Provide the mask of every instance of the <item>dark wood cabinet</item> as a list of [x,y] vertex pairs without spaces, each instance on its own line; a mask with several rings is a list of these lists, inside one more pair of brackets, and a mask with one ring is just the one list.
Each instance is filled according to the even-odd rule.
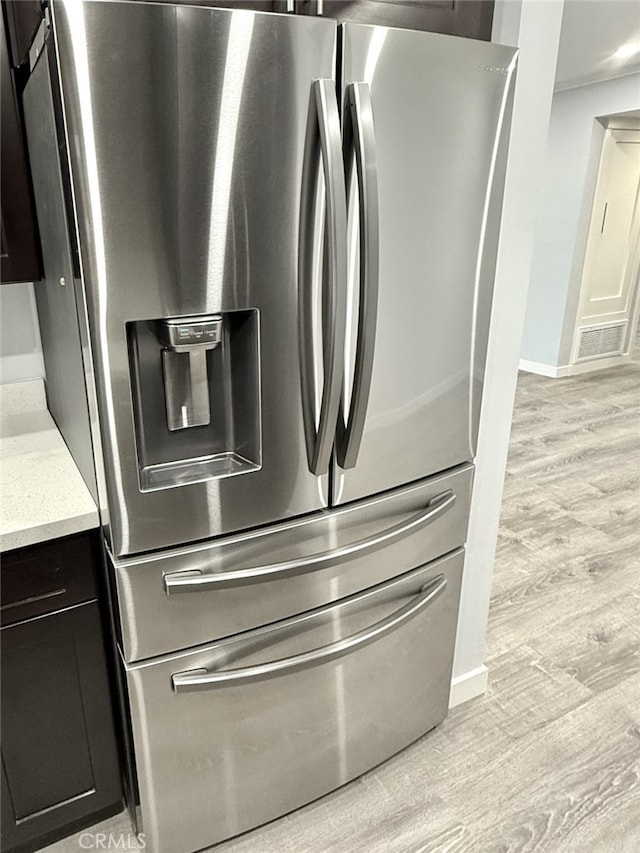
[[27,63],[30,46],[44,16],[43,3],[39,0],[4,0],[3,4],[6,18],[7,32],[11,60],[13,67],[19,67]]
[[13,75],[11,69],[4,17],[0,15],[0,78],[1,100],[0,135],[0,282],[36,281],[41,278],[40,254],[26,151]]
[[[490,41],[494,5],[493,0],[325,0],[321,5],[322,15],[345,21],[401,27]],[[6,5],[17,8],[8,11],[9,33],[15,64],[23,62],[42,15],[40,0],[12,0]],[[191,5],[202,5],[232,8],[242,8],[273,12],[287,12],[287,0],[158,0],[173,3],[187,2]],[[293,0],[293,9],[297,14],[318,15],[318,0]],[[145,2],[148,0],[130,0],[130,2]]]
[[[322,15],[342,21],[428,31],[457,36],[490,41],[493,15],[493,0],[325,0],[322,6]],[[318,0],[296,0],[296,11],[303,14],[318,14]]]
[[95,567],[100,565],[101,555],[98,534],[82,533],[7,552],[3,555],[1,571],[1,583],[0,625],[4,627],[28,619],[95,599],[97,594],[96,590]]
[[121,783],[106,655],[99,606],[96,597],[96,560],[99,556],[97,534],[86,533],[4,554],[2,567],[1,692],[2,734],[2,850],[6,853],[33,851],[57,839],[118,812],[122,809]]

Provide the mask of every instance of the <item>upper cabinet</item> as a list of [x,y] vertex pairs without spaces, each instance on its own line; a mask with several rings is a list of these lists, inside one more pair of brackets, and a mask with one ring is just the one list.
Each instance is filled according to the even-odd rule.
[[41,276],[39,247],[26,152],[14,79],[11,70],[11,63],[4,16],[0,16],[1,31],[0,36],[1,65],[0,70],[1,103],[0,132],[1,159],[0,168],[1,179],[0,208],[1,229],[0,240],[1,246],[0,279],[3,283],[38,280]]
[[[491,36],[494,2],[490,0],[287,0],[205,0],[155,0],[159,2],[177,3],[184,2],[194,5],[249,9],[268,12],[293,12],[306,15],[321,15],[344,21],[428,31],[489,41]],[[15,64],[22,63],[42,15],[41,0],[5,0],[8,10],[9,35]],[[144,0],[128,0],[132,2],[144,2]]]
[[295,7],[298,13],[315,15],[320,11],[325,16],[348,22],[421,30],[457,36],[491,41],[494,0],[324,0],[319,10],[319,0],[296,0]]
[[[292,12],[305,15],[321,15],[342,21],[421,30],[490,41],[494,5],[493,0],[323,0],[251,0],[182,0],[193,5],[251,9],[259,11],[278,12]],[[181,2],[181,0],[161,0],[161,2]]]

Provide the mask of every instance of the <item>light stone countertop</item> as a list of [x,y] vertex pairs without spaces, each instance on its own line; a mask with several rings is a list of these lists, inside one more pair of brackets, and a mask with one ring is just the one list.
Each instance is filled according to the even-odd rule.
[[47,410],[43,380],[39,379],[0,385],[0,551],[6,551],[99,527],[99,518],[96,506],[51,416]]

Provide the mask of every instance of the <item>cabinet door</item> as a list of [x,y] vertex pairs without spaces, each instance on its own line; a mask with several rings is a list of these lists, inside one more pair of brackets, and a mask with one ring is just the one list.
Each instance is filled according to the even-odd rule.
[[[490,41],[494,3],[487,0],[325,0],[321,12],[323,16],[335,18],[341,21],[427,31]],[[297,0],[296,9],[301,14],[318,14],[318,0]]]
[[98,606],[93,602],[2,629],[2,758],[5,792],[2,801],[2,848],[6,853],[17,848],[35,850],[54,839],[121,810],[121,788],[106,665]]
[[3,19],[0,14],[0,42],[1,142],[0,242],[1,246],[0,277],[1,282],[33,281],[40,278],[40,265],[35,222],[24,144],[10,66],[8,48]]
[[3,5],[5,10],[12,65],[17,68],[27,62],[31,44],[43,18],[43,3],[38,0],[4,0]]

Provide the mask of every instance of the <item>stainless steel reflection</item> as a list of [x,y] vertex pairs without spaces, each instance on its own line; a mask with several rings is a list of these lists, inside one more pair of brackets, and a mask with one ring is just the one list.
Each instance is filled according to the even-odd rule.
[[[317,477],[309,471],[302,415],[296,291],[302,166],[310,89],[313,79],[335,79],[336,26],[332,21],[164,4],[55,2],[53,10],[79,232],[80,249],[100,407],[110,518],[107,534],[115,554],[135,553],[245,528],[319,509],[327,503]],[[125,327],[128,322],[246,309],[259,310],[261,338],[262,447],[268,447],[261,469],[168,489],[140,492]]]
[[[132,707],[147,844],[157,853],[181,853],[199,849],[272,819],[338,787],[408,745],[442,720],[447,710],[463,556],[458,550],[442,560],[340,603],[215,644],[126,667]],[[419,609],[390,631],[383,631],[374,643],[357,645],[340,658],[315,661],[313,668],[283,669],[276,676],[192,692],[175,692],[172,679],[179,673],[197,670],[221,673],[231,667],[258,668],[275,661],[308,654],[385,624],[404,607]],[[438,590],[438,596],[426,606],[426,598]]]
[[[393,578],[463,545],[466,536],[473,470],[470,465],[389,494],[332,511],[203,544],[114,562],[120,613],[123,655],[128,662],[225,637],[325,605]],[[304,572],[279,577],[260,575],[264,568],[277,565],[304,565]],[[174,594],[174,583],[193,585],[191,594]],[[419,521],[402,536],[393,537],[393,531],[414,521]],[[252,583],[237,583],[237,574],[255,577]],[[236,581],[224,583],[227,575],[236,576]]]
[[344,24],[343,29],[343,100],[352,84],[368,85],[374,128],[379,220],[379,285],[375,347],[368,407],[356,466],[343,471],[337,464],[334,502],[351,501],[472,459],[475,451],[496,249],[511,92],[515,73],[515,49],[428,33]]
[[[430,580],[418,594],[400,608],[372,625],[333,643],[305,652],[265,663],[252,666],[210,672],[206,669],[192,670],[171,675],[175,693],[184,693],[229,686],[243,685],[262,680],[290,675],[337,660],[352,653],[399,628],[416,616],[426,607],[434,602],[445,590],[447,583],[446,577],[442,573]],[[340,607],[345,608],[349,605],[344,603],[335,607],[334,615],[338,617]]]

